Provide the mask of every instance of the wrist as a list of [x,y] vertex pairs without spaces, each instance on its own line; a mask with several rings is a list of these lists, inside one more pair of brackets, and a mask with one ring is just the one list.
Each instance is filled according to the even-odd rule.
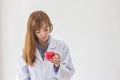
[[55,67],[58,68],[60,67],[60,64],[55,64]]

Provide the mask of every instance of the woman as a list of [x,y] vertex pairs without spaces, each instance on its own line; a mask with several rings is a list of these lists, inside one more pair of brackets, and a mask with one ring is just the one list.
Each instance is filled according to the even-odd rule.
[[[34,11],[29,17],[27,26],[27,30],[26,35],[25,42],[23,50],[20,55],[18,60],[17,75],[17,79],[20,80],[70,80],[70,79],[74,73],[75,70],[74,69],[70,55],[70,52],[66,44],[62,41],[54,39],[50,34],[52,31],[53,27],[51,22],[48,16],[45,12],[41,11]],[[46,59],[45,56],[44,57],[46,51],[51,51],[55,53],[55,56],[49,60]]]

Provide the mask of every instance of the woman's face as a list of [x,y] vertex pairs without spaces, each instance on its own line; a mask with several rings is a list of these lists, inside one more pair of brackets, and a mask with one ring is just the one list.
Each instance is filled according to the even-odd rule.
[[50,33],[50,29],[48,25],[46,24],[44,23],[46,22],[43,22],[42,26],[39,31],[38,29],[35,33],[36,33],[36,37],[38,38],[38,41],[42,42],[46,42],[48,40]]

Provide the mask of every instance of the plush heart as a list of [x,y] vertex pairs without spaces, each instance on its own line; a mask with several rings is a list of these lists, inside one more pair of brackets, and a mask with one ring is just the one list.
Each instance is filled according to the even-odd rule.
[[46,52],[45,54],[45,58],[48,60],[52,59],[55,55],[55,53],[51,51],[52,52]]

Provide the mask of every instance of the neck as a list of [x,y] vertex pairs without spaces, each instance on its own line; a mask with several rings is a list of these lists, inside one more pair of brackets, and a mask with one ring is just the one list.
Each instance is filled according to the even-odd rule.
[[46,43],[40,42],[39,43],[39,44],[43,49],[46,48]]
[[40,41],[38,42],[40,46],[44,49],[46,48],[46,45],[47,41],[43,42]]

